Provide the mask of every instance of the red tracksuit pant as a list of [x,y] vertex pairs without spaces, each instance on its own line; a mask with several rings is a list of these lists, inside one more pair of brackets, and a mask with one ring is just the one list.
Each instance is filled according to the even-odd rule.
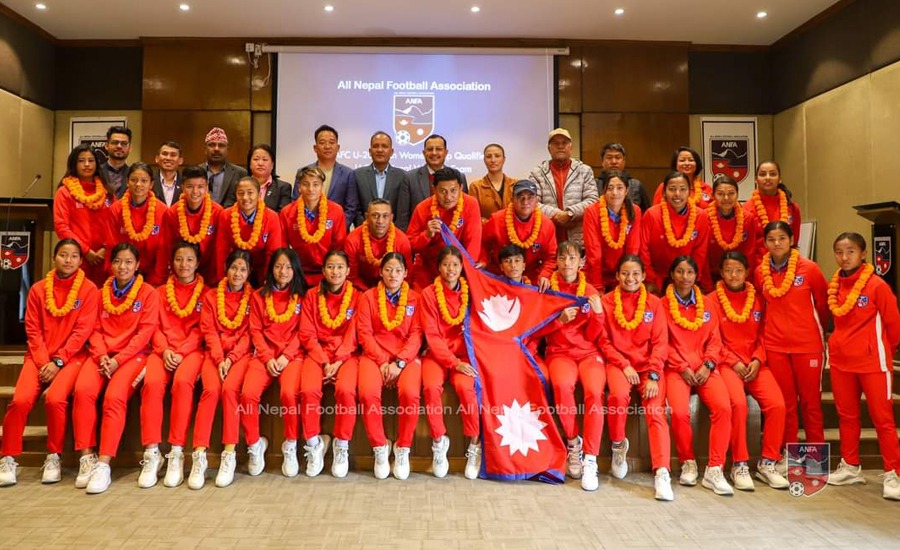
[[831,368],[832,388],[839,420],[840,443],[842,458],[851,465],[860,465],[859,451],[860,431],[860,408],[861,394],[865,394],[868,411],[876,430],[880,451],[883,457],[884,471],[900,472],[900,444],[897,437],[893,408],[892,392],[893,372],[853,373]]
[[194,440],[195,447],[208,447],[217,404],[221,398],[222,406],[222,443],[226,445],[231,444],[235,445],[239,442],[240,420],[240,393],[250,362],[250,356],[245,356],[232,365],[224,381],[220,377],[217,365],[208,357],[201,371],[201,378],[203,389],[195,423]]
[[[289,398],[296,405],[298,396],[302,406],[301,411],[303,431],[303,438],[308,441],[321,433],[321,420],[324,368],[308,357],[303,361],[298,390],[294,389],[291,395],[285,395],[286,387],[282,383],[282,403],[286,405]],[[352,439],[356,421],[356,402],[358,375],[358,358],[352,357],[342,363],[335,378],[335,402],[336,408],[334,430],[334,438],[347,441]],[[297,429],[295,423],[294,428],[295,434]],[[287,435],[287,424],[285,430]]]
[[[359,375],[358,386],[359,398],[363,413],[363,420],[371,447],[379,447],[386,443],[383,421],[382,392],[384,384],[380,367],[366,355],[359,358]],[[410,448],[419,416],[422,369],[421,361],[417,359],[408,363],[396,381],[397,386],[399,407],[398,418],[398,430],[396,446]]]
[[580,381],[584,394],[584,421],[583,454],[596,456],[599,452],[604,420],[603,395],[606,384],[606,367],[599,355],[591,355],[576,361],[568,357],[556,355],[548,357],[547,361],[557,414],[567,439],[573,439],[580,434],[576,420],[577,407],[574,394],[576,383]]
[[73,417],[75,449],[80,450],[97,447],[97,409],[96,404],[100,393],[106,388],[102,409],[102,419],[99,455],[115,457],[125,426],[128,400],[136,391],[134,383],[147,365],[147,355],[138,355],[120,365],[108,379],[98,371],[99,366],[93,359],[89,359],[84,363],[76,382],[74,394]]
[[194,389],[205,358],[205,352],[198,350],[186,355],[174,372],[167,369],[161,355],[154,353],[148,358],[146,372],[141,393],[141,419],[142,441],[143,446],[158,444],[162,441],[163,403],[167,387],[172,381],[172,396],[168,442],[172,445],[185,446],[193,405]]
[[[244,434],[247,445],[252,445],[259,441],[260,437],[259,418],[260,414],[259,409],[262,395],[275,378],[271,376],[262,361],[254,357],[250,361],[240,392],[240,423],[244,430]],[[288,389],[287,394],[296,395],[296,388],[299,388],[302,362],[299,358],[289,362],[278,377],[280,384]],[[296,441],[298,417],[296,399],[292,398],[292,404],[282,402],[285,439]]]
[[[37,366],[31,358],[27,356],[17,381],[12,401],[8,404],[3,423],[3,437],[0,455],[16,457],[21,454],[23,437],[28,415],[34,406],[45,386],[40,382],[39,372],[43,365]],[[48,453],[59,453],[63,451],[68,400],[74,389],[78,375],[87,356],[80,354],[71,358],[64,368],[60,370],[50,384],[45,396],[45,406],[47,421],[48,436],[47,445]]]
[[805,430],[805,440],[809,443],[824,443],[824,422],[821,404],[821,382],[824,359],[822,353],[806,354],[789,354],[766,350],[768,364],[782,392],[786,408],[784,437],[783,444],[799,442],[799,426],[798,403]]
[[778,461],[781,457],[781,453],[785,422],[785,407],[784,400],[778,385],[770,369],[762,364],[754,381],[745,383],[732,368],[722,368],[720,372],[728,391],[732,407],[731,449],[733,462],[749,462],[747,428],[748,408],[746,394],[750,395],[758,402],[763,418],[762,445],[761,454],[762,458]]
[[[657,381],[658,393],[656,397],[642,401],[642,406],[648,431],[652,468],[654,472],[659,468],[669,469],[671,457],[671,441],[666,413],[666,392],[665,377]],[[635,387],[628,382],[621,369],[609,367],[607,371],[607,381],[609,389],[608,404],[608,425],[609,435],[612,442],[620,442],[626,438],[626,426],[632,391]],[[649,372],[639,373],[641,381],[636,388],[642,394],[644,386],[649,380]]]
[[705,383],[698,387],[689,386],[679,373],[670,370],[665,373],[666,383],[666,398],[671,411],[671,425],[679,458],[682,463],[687,460],[694,460],[693,435],[691,422],[690,401],[692,390],[696,390],[701,400],[709,410],[711,419],[708,467],[720,467],[724,465],[731,434],[731,404],[728,391],[718,371],[713,372]]
[[475,388],[475,378],[456,371],[442,368],[436,361],[429,357],[425,357],[422,361],[422,378],[424,399],[427,416],[432,438],[436,439],[446,434],[442,397],[445,382],[449,378],[459,399],[460,405],[460,414],[463,424],[463,432],[465,436],[470,438],[478,436],[480,432],[479,410]]

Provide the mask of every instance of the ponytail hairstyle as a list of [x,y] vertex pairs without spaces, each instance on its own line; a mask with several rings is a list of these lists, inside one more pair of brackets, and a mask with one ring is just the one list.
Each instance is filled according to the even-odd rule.
[[605,193],[610,181],[614,178],[616,178],[623,182],[625,186],[625,192],[624,207],[629,220],[633,222],[635,218],[635,214],[634,205],[628,187],[629,183],[624,173],[616,171],[611,171],[602,173],[599,179],[601,186],[601,195]]
[[[771,164],[775,166],[778,172],[779,176],[781,176],[782,172],[780,165],[776,161],[772,160],[767,160],[757,163],[756,170],[757,175],[762,165],[767,164]],[[778,184],[778,189],[784,192],[787,198],[788,202],[792,202],[792,193],[783,182]]]

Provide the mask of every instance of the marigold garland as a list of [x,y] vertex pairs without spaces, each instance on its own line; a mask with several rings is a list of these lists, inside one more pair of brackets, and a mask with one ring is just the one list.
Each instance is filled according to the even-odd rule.
[[620,249],[624,246],[627,236],[627,228],[629,221],[624,203],[619,214],[621,219],[618,239],[614,241],[611,235],[610,219],[606,197],[602,196],[598,201],[601,235],[609,248],[616,250]]
[[[580,271],[578,273],[578,284],[576,292],[576,296],[581,297],[585,296],[586,288],[586,278],[584,272]],[[558,276],[558,272],[554,272],[550,278],[550,285],[552,290],[558,292],[560,291],[559,286]]]
[[688,201],[694,204],[699,204],[702,197],[702,193],[703,187],[701,179],[694,179],[693,186],[693,192]]
[[338,313],[333,319],[328,310],[325,293],[320,290],[318,296],[318,309],[320,318],[324,326],[332,330],[341,326],[347,320],[347,315],[354,291],[353,286],[345,283],[344,288],[343,295]]
[[[375,258],[371,243],[371,234],[368,224],[364,224],[362,227],[362,238],[363,246],[367,262],[375,267],[380,266],[381,258]],[[396,236],[396,227],[392,222],[387,233],[387,239],[385,251],[385,255],[394,251],[394,247]]]
[[863,289],[868,282],[875,270],[873,264],[864,264],[862,267],[862,272],[846,297],[843,304],[838,305],[838,299],[840,268],[835,272],[829,283],[827,294],[828,294],[827,304],[830,310],[835,317],[841,317],[846,315],[854,308]]
[[45,284],[45,306],[49,313],[54,317],[62,317],[73,311],[78,294],[85,278],[84,272],[79,268],[76,272],[74,281],[71,288],[67,294],[63,305],[60,309],[56,305],[54,290],[54,278],[57,272],[54,267],[46,276],[44,280]]
[[[463,211],[464,203],[463,193],[460,193],[456,206],[453,212],[453,216],[449,225],[449,227],[454,233],[457,231],[459,222]],[[439,210],[437,197],[432,196],[430,210],[433,219],[441,219]]]
[[734,323],[740,324],[744,323],[749,319],[752,308],[755,302],[756,291],[752,284],[746,282],[747,292],[747,296],[740,314],[735,311],[726,292],[725,284],[720,280],[716,286],[716,293],[718,300],[724,311],[727,319]]
[[107,279],[102,288],[101,296],[104,310],[111,315],[120,315],[130,309],[135,301],[138,293],[143,283],[143,277],[139,273],[136,277],[130,290],[121,304],[117,306],[113,306],[112,301],[113,291],[112,289],[115,278],[111,277]]
[[249,300],[252,293],[252,289],[249,284],[245,283],[243,289],[243,293],[234,318],[229,320],[226,313],[225,295],[227,287],[227,279],[222,279],[217,287],[217,319],[222,326],[230,330],[236,330],[242,325],[247,313]]
[[451,316],[447,304],[442,278],[439,276],[434,279],[434,288],[438,306],[442,318],[449,326],[458,326],[464,320],[469,303],[469,290],[467,282],[463,276],[459,278],[461,297],[461,303],[456,317]]
[[614,294],[614,317],[618,324],[624,329],[628,331],[634,330],[642,321],[646,308],[647,296],[648,294],[645,285],[642,283],[640,287],[638,302],[632,320],[627,320],[624,315],[622,298],[620,285],[615,287]]
[[688,219],[686,228],[682,238],[678,239],[675,238],[674,232],[669,211],[670,206],[667,203],[661,204],[662,219],[666,238],[669,245],[676,249],[687,245],[690,241],[695,228],[699,208],[694,203],[689,201],[687,205],[688,211]]
[[197,274],[194,282],[195,286],[189,299],[183,308],[178,303],[175,293],[175,285],[176,279],[173,275],[169,277],[166,284],[166,300],[171,310],[177,318],[183,319],[191,315],[195,310],[196,306],[205,287],[203,277]]
[[787,294],[793,284],[799,259],[799,251],[796,249],[792,249],[790,255],[785,276],[780,286],[776,288],[774,285],[771,268],[771,253],[767,252],[762,259],[761,269],[763,277],[763,289],[764,293],[774,298],[779,298]]
[[[763,228],[770,222],[765,206],[763,205],[759,190],[755,189],[752,194],[751,199],[755,206],[757,214],[760,219],[761,225]],[[782,221],[787,222],[790,216],[787,195],[783,190],[779,189],[778,188],[777,193],[779,197],[779,213],[780,219],[775,221]]]
[[80,180],[76,177],[72,176],[67,176],[62,179],[62,183],[69,191],[75,200],[92,210],[97,210],[103,206],[107,197],[107,191],[99,177],[94,177],[95,192],[90,195],[86,195]]
[[505,218],[506,230],[510,243],[520,247],[526,250],[532,247],[537,240],[542,224],[542,212],[538,209],[533,210],[534,222],[533,227],[529,236],[525,241],[521,241],[518,237],[514,223],[514,210],[512,205],[508,205],[506,209]]
[[274,292],[268,294],[265,298],[266,310],[267,316],[273,323],[280,324],[289,321],[294,314],[299,298],[299,294],[292,294],[291,299],[288,304],[283,313],[279,314],[275,311],[274,296]]
[[121,200],[122,210],[123,225],[127,235],[134,242],[141,242],[146,240],[151,234],[155,224],[156,203],[155,196],[151,190],[146,200],[147,206],[147,213],[144,225],[140,232],[136,232],[133,223],[131,208],[131,202],[132,196],[130,190],[126,191]]
[[232,207],[231,221],[231,225],[233,240],[236,246],[243,250],[251,250],[257,245],[262,229],[266,208],[264,203],[261,199],[257,204],[256,216],[252,228],[252,232],[248,240],[244,241],[241,236],[240,227],[240,223],[241,213],[240,208],[236,205]]
[[674,286],[670,284],[667,288],[666,294],[669,304],[669,310],[674,322],[679,326],[687,330],[696,331],[703,325],[705,309],[704,298],[699,288],[695,285],[693,288],[696,304],[695,305],[696,316],[694,321],[688,321],[680,312],[674,290]]
[[708,206],[707,211],[713,235],[716,242],[723,251],[730,251],[736,249],[742,241],[744,229],[744,214],[743,209],[737,206],[733,209],[736,220],[735,232],[731,242],[726,242],[723,236],[719,221],[717,202],[715,201]]
[[298,230],[303,241],[310,244],[315,244],[321,241],[326,231],[328,207],[327,197],[322,193],[319,203],[317,219],[317,228],[314,234],[309,233],[306,226],[305,205],[302,199],[298,199],[297,204],[297,224]]
[[408,283],[404,281],[401,286],[399,299],[396,311],[393,319],[388,319],[387,314],[387,292],[383,282],[379,282],[378,289],[378,297],[379,315],[381,323],[388,331],[392,331],[401,325],[406,314],[405,310],[408,301],[409,287]]
[[212,200],[208,195],[204,197],[203,211],[198,232],[196,235],[190,233],[187,220],[187,210],[186,195],[182,194],[177,203],[175,208],[177,213],[179,225],[179,233],[182,239],[193,244],[199,244],[208,236],[207,231],[211,220],[212,212]]

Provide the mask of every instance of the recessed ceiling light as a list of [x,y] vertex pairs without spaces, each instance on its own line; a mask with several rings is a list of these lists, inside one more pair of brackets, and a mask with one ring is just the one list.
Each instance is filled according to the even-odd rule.
[[326,12],[332,12],[334,11],[334,7],[331,5],[326,5],[325,4],[324,9]]
[[623,15],[625,10],[622,8],[618,8],[614,11],[615,15],[619,16]]
[[45,4],[41,3],[37,3],[35,6],[36,9],[41,10],[46,10],[47,8],[47,6]]
[[480,7],[478,6],[472,6],[471,8],[471,12],[473,13],[477,13],[480,12]]
[[179,5],[179,9],[186,12],[190,10],[190,6],[188,4],[184,3],[183,3]]
[[768,14],[766,11],[759,11],[756,15],[757,18],[760,19],[766,18]]

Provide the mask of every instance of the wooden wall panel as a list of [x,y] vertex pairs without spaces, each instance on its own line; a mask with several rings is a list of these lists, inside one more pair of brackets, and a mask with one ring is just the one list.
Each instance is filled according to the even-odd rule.
[[183,148],[185,164],[197,164],[205,161],[205,148],[204,139],[206,134],[213,126],[224,128],[229,140],[229,161],[242,166],[246,163],[246,156],[251,145],[251,111],[203,111],[145,110],[143,116],[141,158],[152,163],[160,143],[169,140],[179,141]]
[[558,113],[579,113],[582,109],[582,47],[571,47],[569,56],[557,56],[558,88]]
[[629,171],[636,168],[668,168],[673,150],[679,146],[689,144],[689,117],[685,114],[657,113],[629,113],[583,113],[582,118],[582,159],[593,166],[601,166],[600,150],[604,144],[610,142],[620,142],[625,146],[627,153],[626,165]]
[[275,58],[275,54],[266,54],[259,58],[258,68],[252,68],[251,79],[251,109],[254,111],[271,111],[273,107],[275,65],[277,65]]

